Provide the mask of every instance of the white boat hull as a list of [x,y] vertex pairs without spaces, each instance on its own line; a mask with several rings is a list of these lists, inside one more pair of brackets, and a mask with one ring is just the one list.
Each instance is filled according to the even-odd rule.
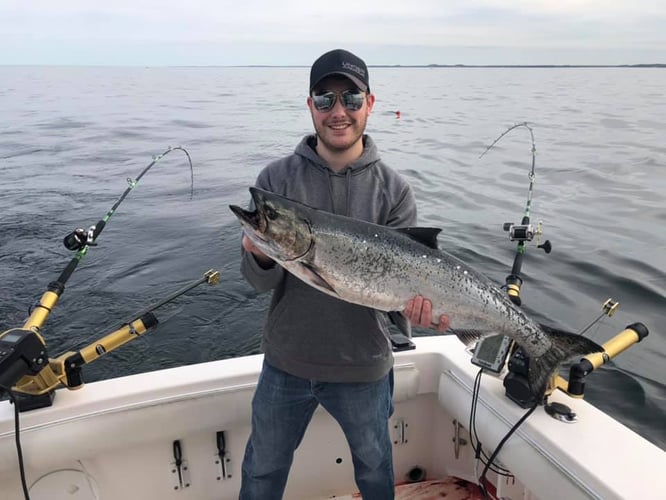
[[[238,497],[241,463],[250,427],[250,404],[263,358],[257,355],[151,372],[88,384],[78,391],[58,390],[53,406],[21,414],[21,437],[26,476],[32,500],[138,499],[232,499]],[[658,498],[666,489],[666,453],[583,400],[573,400],[557,391],[550,399],[568,404],[579,417],[574,425],[556,421],[539,408],[507,442],[499,456],[502,465],[513,471],[514,481],[489,475],[504,498],[576,499],[581,498],[626,499]],[[473,481],[483,467],[476,465],[467,434],[473,382],[477,371],[464,347],[454,337],[415,337],[416,350],[397,353],[395,367],[395,411],[390,424],[393,437],[396,480],[403,483],[418,465],[429,480],[453,476]],[[348,448],[340,428],[324,410],[319,408],[296,454],[285,494],[286,499],[310,499],[340,497],[356,491]],[[506,398],[500,379],[484,376],[475,420],[480,439],[488,455],[525,411]],[[22,500],[15,443],[13,407],[6,401],[0,403],[0,500]],[[215,433],[225,431],[229,477],[222,477]],[[182,487],[174,466],[173,442],[179,439],[187,469]],[[466,445],[461,445],[456,459],[453,421],[461,422]]]

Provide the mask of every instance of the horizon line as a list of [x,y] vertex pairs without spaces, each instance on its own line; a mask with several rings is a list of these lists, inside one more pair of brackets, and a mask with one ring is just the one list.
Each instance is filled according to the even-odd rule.
[[[444,64],[432,63],[430,64],[367,64],[368,68],[666,68],[666,63],[607,64]],[[12,66],[25,67],[29,66],[36,67],[40,66],[65,67],[139,67],[150,68],[154,67],[195,68],[211,68],[218,67],[241,68],[308,68],[312,65],[290,64],[198,64],[190,65],[186,64],[166,65],[159,64],[155,65],[147,64],[76,64],[48,63],[6,64],[0,63],[0,67],[8,67]]]

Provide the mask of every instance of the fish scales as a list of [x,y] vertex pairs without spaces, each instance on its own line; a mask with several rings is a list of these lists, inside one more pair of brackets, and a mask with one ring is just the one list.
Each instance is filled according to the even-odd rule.
[[[511,304],[505,294],[496,288],[485,278],[454,257],[440,250],[430,248],[399,232],[380,226],[370,226],[366,223],[351,224],[343,230],[336,228],[328,213],[318,212],[311,215],[311,230],[315,243],[307,256],[302,259],[336,291],[334,295],[344,300],[386,311],[402,310],[407,301],[417,295],[429,298],[433,305],[433,316],[437,318],[442,314],[451,315],[453,327],[463,329],[487,330],[516,337],[516,325],[523,327],[521,331],[529,354],[538,356],[550,348],[550,342],[541,329],[533,326],[525,315]],[[300,263],[286,263],[285,268],[299,276]]]
[[241,223],[246,234],[260,250],[293,274],[316,289],[345,301],[384,311],[402,311],[409,300],[419,294],[432,302],[434,319],[443,314],[448,315],[455,329],[466,330],[458,336],[464,343],[472,340],[475,332],[480,335],[502,334],[512,337],[530,356],[528,375],[530,387],[534,394],[544,393],[548,378],[565,361],[594,352],[600,352],[604,349],[585,337],[552,329],[547,331],[511,302],[507,295],[487,278],[450,254],[437,248],[436,237],[439,230],[430,228],[414,228],[396,229],[325,212],[273,193],[255,188],[249,188],[256,210],[249,211],[236,206],[230,207]]

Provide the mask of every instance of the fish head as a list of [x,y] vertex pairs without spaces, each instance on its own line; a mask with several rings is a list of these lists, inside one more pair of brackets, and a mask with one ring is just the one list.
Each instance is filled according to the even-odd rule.
[[313,241],[311,226],[307,213],[308,207],[297,202],[271,192],[252,187],[250,191],[255,210],[250,211],[234,205],[229,205],[232,211],[240,221],[245,233],[260,250],[273,259],[280,262],[297,260],[305,256],[312,247]]

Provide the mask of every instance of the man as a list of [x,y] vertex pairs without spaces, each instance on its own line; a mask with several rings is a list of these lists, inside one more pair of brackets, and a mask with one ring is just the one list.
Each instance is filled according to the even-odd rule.
[[[241,269],[244,276],[259,292],[274,290],[262,341],[265,360],[252,405],[252,428],[242,467],[241,500],[281,499],[294,454],[317,406],[321,404],[339,423],[350,445],[357,486],[365,500],[386,500],[394,497],[394,480],[388,420],[392,412],[393,360],[385,313],[341,301],[318,291],[287,272],[254,246],[248,237],[244,236]],[[258,176],[256,186],[334,213],[394,227],[415,226],[416,208],[413,192],[407,182],[382,162],[372,138],[363,134],[376,97],[370,92],[368,69],[362,60],[350,52],[339,49],[324,53],[311,67],[309,93],[307,100],[316,134],[305,137],[292,154],[268,165]],[[403,313],[413,324],[430,327],[432,320],[431,302],[416,296],[407,304]],[[449,318],[443,315],[438,326],[441,331],[447,327]]]

